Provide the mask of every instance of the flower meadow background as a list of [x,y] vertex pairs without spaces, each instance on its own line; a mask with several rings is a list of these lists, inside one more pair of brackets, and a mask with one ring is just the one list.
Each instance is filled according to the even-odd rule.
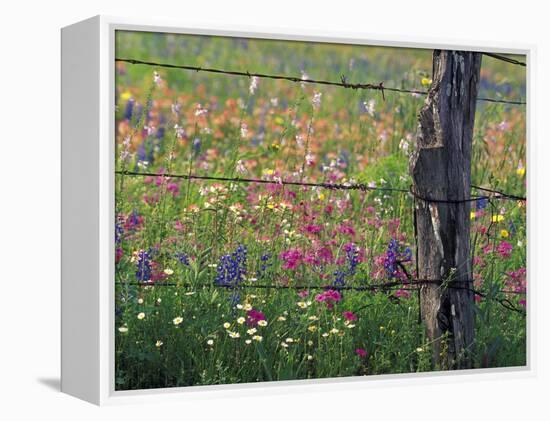
[[[116,169],[122,171],[265,179],[274,184],[189,180],[159,176],[116,175],[116,386],[118,390],[443,370],[430,364],[430,346],[418,321],[417,291],[405,281],[415,274],[412,199],[408,194],[380,191],[351,191],[280,185],[278,180],[337,183],[364,183],[376,187],[409,188],[408,158],[415,145],[416,120],[423,96],[379,92],[160,68],[116,62]],[[116,55],[120,57],[227,69],[293,75],[302,78],[371,82],[410,89],[429,89],[432,51],[421,50],[129,32],[117,32]],[[471,207],[474,286],[487,297],[477,296],[475,367],[506,367],[526,364],[525,314],[504,308],[496,299],[505,299],[517,309],[525,308],[526,274],[526,202],[496,200],[475,202]],[[525,107],[478,102],[472,161],[472,183],[525,196]],[[525,69],[483,57],[480,97],[525,99]],[[340,287],[366,287],[387,282],[403,284],[395,288],[372,291],[344,290]]]

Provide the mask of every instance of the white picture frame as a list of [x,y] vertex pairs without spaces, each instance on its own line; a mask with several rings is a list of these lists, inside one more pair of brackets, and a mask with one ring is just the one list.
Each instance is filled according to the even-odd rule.
[[114,391],[114,185],[115,127],[114,114],[114,35],[116,30],[128,30],[242,37],[403,47],[453,49],[502,53],[525,54],[527,61],[527,157],[531,157],[531,106],[533,99],[533,70],[536,51],[533,45],[505,45],[416,38],[380,37],[376,35],[322,31],[286,30],[226,25],[222,26],[97,16],[62,29],[62,287],[62,367],[61,388],[63,392],[99,405],[137,402],[143,400],[158,401],[205,398],[217,395],[231,396],[322,391],[350,387],[377,387],[398,384],[414,384],[430,382],[471,381],[481,376],[485,378],[500,377],[505,378],[533,376],[536,371],[536,361],[532,344],[532,319],[537,316],[533,300],[537,287],[535,280],[529,278],[527,324],[527,367],[392,375],[380,376],[229,385],[129,391]]

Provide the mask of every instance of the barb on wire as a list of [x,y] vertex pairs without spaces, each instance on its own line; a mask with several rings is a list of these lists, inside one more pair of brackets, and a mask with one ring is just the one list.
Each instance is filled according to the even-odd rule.
[[494,53],[484,52],[482,54],[492,58],[506,62],[512,64],[521,66],[526,67],[526,63],[517,60],[503,55]]
[[486,192],[491,193],[499,196],[493,196],[493,198],[502,198],[521,201],[525,201],[528,199],[525,197],[507,193],[497,190],[481,187],[476,185],[472,185],[471,187],[478,190]]
[[[234,76],[254,77],[278,80],[284,80],[296,83],[305,83],[341,87],[355,90],[359,89],[380,91],[385,101],[385,91],[410,94],[415,95],[427,95],[428,91],[412,89],[404,89],[392,87],[385,87],[383,81],[376,83],[351,83],[347,81],[346,77],[342,75],[339,82],[319,79],[306,79],[300,77],[276,74],[268,74],[255,72],[234,70],[229,70],[189,65],[183,65],[124,58],[115,58],[115,62],[123,62],[134,65],[144,65],[172,69],[179,69],[200,72],[213,73]],[[497,103],[503,103],[513,105],[524,105],[527,103],[523,101],[501,99],[487,98],[477,98],[478,101]]]

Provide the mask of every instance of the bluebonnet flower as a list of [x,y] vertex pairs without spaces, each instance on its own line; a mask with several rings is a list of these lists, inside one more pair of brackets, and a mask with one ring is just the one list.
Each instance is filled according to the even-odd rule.
[[517,232],[514,222],[510,220],[508,225],[509,227],[509,231],[511,236],[513,237],[516,233]]
[[118,244],[122,241],[122,237],[124,234],[124,229],[122,225],[118,222],[115,225],[115,240],[116,244]]
[[217,267],[217,275],[215,279],[216,285],[225,286],[236,288],[243,279],[246,273],[247,257],[247,247],[240,244],[233,253],[222,256]]
[[135,208],[130,215],[128,217],[125,223],[125,227],[128,231],[132,233],[136,231],[139,224],[140,224],[140,220],[138,211]]
[[350,244],[350,245],[346,247],[346,260],[348,264],[348,274],[353,276],[356,272],[357,265],[359,264],[359,251],[358,247],[353,244]]
[[130,98],[126,104],[126,106],[124,112],[123,118],[130,121],[132,118],[134,107],[134,99],[132,98]]
[[356,272],[357,267],[359,263],[359,249],[354,243],[350,243],[345,246],[346,255],[345,262],[345,266],[343,269],[339,269],[334,272],[335,278],[333,282],[333,286],[344,286],[345,284],[346,277],[353,276]]
[[266,253],[262,255],[260,259],[261,261],[260,269],[257,270],[257,277],[260,279],[264,277],[265,273],[270,266],[273,264],[268,261],[272,258],[270,253]]
[[345,280],[346,272],[341,270],[337,270],[334,272],[335,278],[335,279],[333,282],[333,286],[344,286],[345,284]]
[[195,154],[199,154],[201,147],[201,139],[197,137],[193,140],[193,150]]
[[143,111],[143,107],[141,104],[137,103],[138,104],[134,104],[133,108],[132,117],[135,121],[133,123],[134,127],[137,127],[137,123],[139,122],[139,116],[141,116]]
[[138,161],[147,161],[147,152],[146,148],[145,141],[141,143],[137,151],[137,157]]
[[187,254],[182,252],[183,253],[178,253],[177,252],[176,257],[179,261],[181,263],[188,267],[190,266],[189,258]]
[[396,240],[392,239],[389,244],[386,252],[386,256],[384,260],[384,267],[388,276],[391,278],[395,276],[397,271],[397,258],[399,251],[399,246]]
[[233,292],[230,298],[231,306],[234,307],[240,300],[240,295],[238,289],[241,282],[244,278],[247,268],[247,247],[240,244],[233,253],[222,256],[217,266],[217,275],[214,282],[218,285],[230,288]]
[[481,210],[485,208],[488,204],[488,199],[486,198],[482,198],[478,200],[476,200],[476,210]]
[[384,267],[389,278],[394,278],[399,274],[398,267],[398,263],[402,263],[411,261],[412,257],[412,252],[410,247],[406,247],[403,252],[397,240],[391,239],[386,252],[386,255],[384,259]]
[[137,269],[135,274],[137,282],[149,282],[151,279],[151,256],[152,252],[151,249],[149,251],[141,250],[137,253]]

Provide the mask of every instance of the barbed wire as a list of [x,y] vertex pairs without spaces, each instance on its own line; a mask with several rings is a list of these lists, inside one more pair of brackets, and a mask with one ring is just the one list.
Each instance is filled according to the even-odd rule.
[[[420,291],[420,288],[414,288],[414,286],[430,285],[436,285],[442,288],[466,290],[478,296],[498,303],[509,310],[525,315],[525,311],[514,305],[509,299],[495,297],[499,294],[508,294],[525,295],[527,292],[510,290],[500,290],[491,292],[490,294],[470,287],[471,281],[459,281],[445,282],[441,280],[419,279],[412,279],[414,280],[389,282],[363,286],[331,285],[295,285],[273,284],[241,284],[237,285],[217,284],[216,283],[196,285],[190,283],[156,282],[118,281],[117,284],[121,285],[145,287],[165,287],[188,288],[218,288],[231,290],[254,289],[299,290],[297,291],[312,290],[326,290],[361,292],[386,292],[396,290],[411,292],[416,291]],[[453,285],[466,282],[467,286]]]
[[526,67],[526,63],[524,62],[519,61],[503,55],[494,53],[484,52],[482,54],[492,58],[506,62],[512,64],[521,66]]
[[[418,95],[427,95],[428,91],[421,90],[390,87],[385,87],[383,81],[376,83],[352,83],[348,82],[346,76],[342,74],[339,82],[326,80],[306,78],[279,74],[270,74],[255,72],[235,70],[228,70],[216,68],[188,65],[184,65],[125,58],[115,58],[115,62],[123,62],[134,65],[144,65],[162,68],[188,70],[190,71],[212,73],[234,76],[254,77],[277,80],[284,80],[296,83],[313,84],[333,86],[356,90],[358,89],[379,91],[385,100],[385,91]],[[525,105],[527,102],[515,100],[478,97],[477,101],[496,103],[502,103],[512,105]]]
[[492,195],[473,196],[467,199],[457,200],[434,199],[421,196],[415,192],[412,187],[408,189],[391,187],[377,187],[362,183],[321,183],[297,181],[279,180],[271,180],[251,178],[230,177],[216,176],[206,176],[190,174],[156,173],[158,172],[140,172],[123,170],[118,170],[114,172],[119,175],[149,177],[159,177],[181,179],[211,181],[217,181],[241,183],[249,183],[279,185],[286,185],[323,188],[331,190],[351,190],[408,193],[419,200],[436,203],[461,203],[492,199],[502,199],[522,201],[526,201],[526,197],[516,195],[507,193],[497,190],[472,185],[471,188],[491,193]]

